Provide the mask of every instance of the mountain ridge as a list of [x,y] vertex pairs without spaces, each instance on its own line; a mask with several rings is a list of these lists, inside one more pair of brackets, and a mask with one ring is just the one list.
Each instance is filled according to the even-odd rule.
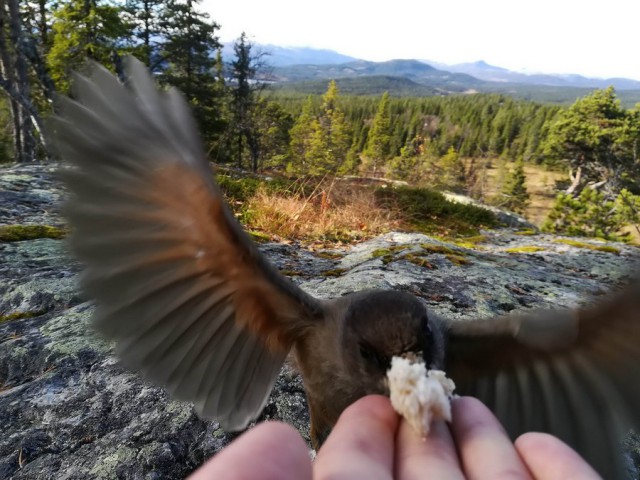
[[[450,74],[466,74],[480,81],[509,84],[518,84],[553,87],[594,88],[606,88],[611,85],[618,90],[640,90],[640,81],[633,79],[621,77],[598,78],[575,74],[535,73],[530,74],[513,71],[503,67],[490,64],[483,60],[454,64],[449,64],[422,59],[414,59],[402,58],[379,62],[369,61],[346,55],[330,49],[318,49],[310,47],[285,47],[274,45],[255,44],[258,51],[268,54],[267,63],[278,71],[277,76],[282,75],[281,68],[289,69],[295,67],[307,66],[308,71],[312,65],[326,67],[331,65],[336,70],[340,65],[349,68],[361,63],[371,69],[373,65],[391,65],[395,62],[410,62],[427,65],[434,70]],[[233,53],[232,43],[226,43],[223,50],[224,57],[231,57]],[[377,70],[374,75],[383,75],[406,76],[399,72],[383,71]],[[308,77],[304,78],[300,77],[286,80],[308,80],[313,79]],[[302,75],[299,67],[297,75]],[[438,74],[441,78],[445,74]]]

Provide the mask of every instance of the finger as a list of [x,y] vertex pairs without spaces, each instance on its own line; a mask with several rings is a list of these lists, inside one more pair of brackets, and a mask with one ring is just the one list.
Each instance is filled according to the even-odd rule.
[[457,457],[456,449],[447,425],[441,421],[433,423],[427,438],[422,439],[404,419],[398,429],[396,449],[395,478],[406,480],[432,478],[438,479],[443,478],[454,480],[458,479],[465,480]]
[[314,479],[330,479],[334,480],[363,478],[372,479],[391,479],[393,470],[394,438],[398,423],[398,417],[391,405],[388,398],[380,396],[367,396],[357,401],[343,412],[330,435],[319,452],[313,465]]
[[258,425],[238,438],[208,461],[188,478],[192,480],[212,480],[222,478],[234,480],[258,478],[265,480],[312,479],[311,463],[307,446],[294,428],[283,423],[275,422],[266,422]]
[[601,478],[589,464],[572,449],[557,438],[549,434],[532,432],[520,436],[515,443],[516,449],[536,480],[596,480]]
[[458,453],[467,479],[497,479],[508,478],[531,479],[530,475],[509,437],[502,426],[490,410],[477,399],[470,397],[456,398],[452,403],[452,431],[455,442],[458,448]]

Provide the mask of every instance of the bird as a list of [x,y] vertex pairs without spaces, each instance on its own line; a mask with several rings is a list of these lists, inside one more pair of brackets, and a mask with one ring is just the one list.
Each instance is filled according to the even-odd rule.
[[626,478],[620,442],[629,429],[640,427],[640,283],[635,277],[626,287],[591,306],[574,309],[536,310],[468,321],[446,319],[429,310],[421,300],[407,292],[392,290],[365,290],[330,299],[315,298],[278,271],[261,252],[230,211],[213,176],[187,102],[178,90],[159,88],[145,66],[133,57],[124,59],[127,81],[123,82],[99,64],[92,64],[85,74],[74,74],[72,97],[59,95],[47,130],[58,155],[65,161],[60,174],[70,194],[64,209],[72,230],[69,240],[72,251],[85,266],[81,279],[83,289],[96,303],[92,322],[97,331],[112,341],[122,363],[168,391],[176,399],[192,402],[199,417],[216,420],[226,431],[242,430],[260,415],[286,357],[292,352],[301,372],[310,413],[311,441],[316,448],[322,445],[342,411],[363,395],[389,393],[384,379],[392,357],[412,353],[421,357],[429,368],[444,370],[456,385],[458,394],[476,396],[492,409],[512,437],[527,431],[544,431],[556,435],[577,450],[606,478]]

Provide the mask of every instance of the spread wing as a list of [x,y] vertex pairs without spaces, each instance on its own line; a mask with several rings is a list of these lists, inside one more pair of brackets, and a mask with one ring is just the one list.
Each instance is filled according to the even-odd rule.
[[116,343],[116,351],[126,365],[139,370],[151,380],[166,387],[176,398],[193,401],[200,416],[216,418],[225,429],[239,430],[260,413],[294,339],[319,313],[318,303],[275,270],[258,251],[225,205],[204,155],[187,104],[177,91],[159,92],[142,64],[131,58],[127,60],[128,76],[127,88],[102,67],[94,65],[90,78],[76,77],[76,101],[59,98],[59,114],[52,120],[51,133],[62,158],[73,165],[61,173],[72,195],[66,210],[73,229],[71,247],[86,266],[82,282],[87,293],[97,300],[95,327]]
[[621,455],[621,441],[630,428],[640,428],[640,282],[636,279],[621,293],[592,307],[574,311],[539,311],[534,313],[468,322],[451,322],[449,326],[451,351],[446,370],[456,384],[456,393],[478,397],[493,410],[513,437],[527,431],[546,431],[558,436],[577,450],[606,478],[626,478]]

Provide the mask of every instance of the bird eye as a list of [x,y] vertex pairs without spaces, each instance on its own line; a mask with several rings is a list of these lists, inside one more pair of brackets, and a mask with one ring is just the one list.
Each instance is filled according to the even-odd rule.
[[426,317],[423,323],[424,327],[424,333],[425,337],[430,338],[432,335],[432,329]]
[[380,369],[387,370],[390,366],[390,360],[383,355],[379,353],[376,349],[368,345],[363,344],[359,344],[359,349],[361,357],[367,362],[375,366]]
[[366,360],[370,360],[372,359],[374,355],[371,349],[363,344],[359,344],[359,349],[361,357]]

